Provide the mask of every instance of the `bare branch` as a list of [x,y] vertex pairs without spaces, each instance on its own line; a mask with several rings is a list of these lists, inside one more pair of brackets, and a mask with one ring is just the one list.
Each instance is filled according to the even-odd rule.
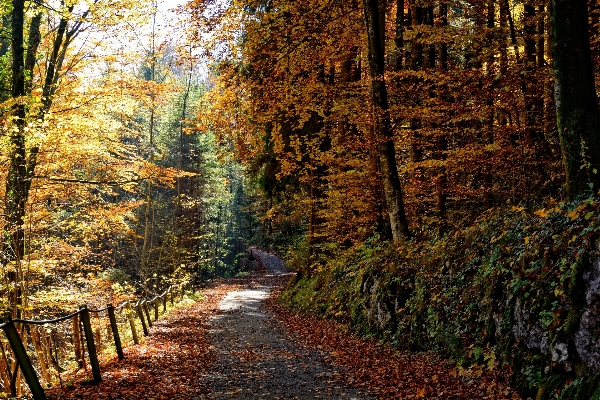
[[37,179],[46,180],[55,182],[72,183],[76,183],[98,185],[103,185],[116,186],[131,183],[135,183],[147,180],[150,177],[142,177],[129,180],[115,181],[97,181],[77,179],[67,178],[50,177],[44,176],[35,176],[32,178]]

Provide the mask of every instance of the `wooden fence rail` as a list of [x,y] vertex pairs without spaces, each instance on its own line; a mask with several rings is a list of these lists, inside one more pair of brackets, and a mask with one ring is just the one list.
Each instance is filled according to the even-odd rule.
[[[25,379],[34,400],[47,400],[44,390],[40,382],[38,374],[33,364],[21,337],[19,331],[24,332],[27,325],[39,325],[56,324],[71,319],[73,327],[73,342],[78,363],[85,365],[84,353],[79,338],[80,333],[79,320],[83,326],[83,334],[93,377],[93,384],[101,382],[101,373],[98,360],[99,343],[100,331],[98,329],[96,339],[92,328],[91,313],[97,316],[105,311],[109,321],[112,337],[117,355],[120,360],[125,359],[115,311],[123,309],[131,331],[133,342],[139,345],[139,338],[132,310],[136,310],[139,319],[145,336],[149,334],[148,327],[152,327],[148,303],[154,310],[154,321],[159,319],[159,303],[163,303],[163,312],[167,311],[167,300],[170,295],[171,306],[173,305],[179,289],[182,300],[186,290],[193,288],[189,282],[170,286],[166,291],[150,300],[139,299],[134,305],[132,301],[127,301],[116,308],[111,304],[102,309],[91,309],[86,305],[82,305],[79,310],[72,313],[53,320],[36,320],[13,319],[8,315],[0,319],[0,328],[3,332],[13,353],[16,363]],[[47,375],[46,366],[39,355],[42,376]],[[39,346],[38,339],[31,336],[35,346]],[[50,343],[49,338],[46,343]]]

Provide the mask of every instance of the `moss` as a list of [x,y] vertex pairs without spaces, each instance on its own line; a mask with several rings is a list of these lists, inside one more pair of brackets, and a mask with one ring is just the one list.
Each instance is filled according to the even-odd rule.
[[[525,325],[537,325],[545,329],[543,335],[569,344],[569,354],[575,354],[572,340],[585,306],[584,274],[591,264],[586,254],[591,254],[591,246],[600,236],[600,203],[595,200],[586,200],[576,203],[555,205],[532,213],[520,208],[491,210],[472,225],[450,235],[397,246],[373,240],[349,249],[331,247],[328,257],[317,262],[315,272],[310,278],[303,277],[293,284],[283,296],[284,301],[295,308],[347,322],[354,330],[364,335],[382,338],[398,346],[414,350],[435,350],[463,363],[484,362],[483,351],[513,370],[512,384],[528,397],[551,398],[570,381],[575,388],[582,384],[586,370],[573,359],[573,372],[567,372],[554,365],[550,356],[531,350],[523,342],[516,342],[512,332],[515,305],[518,301],[530,313]],[[381,326],[375,318],[378,304],[383,305],[391,312],[391,319]]]
[[542,399],[555,398],[555,395],[560,392],[561,387],[563,386],[568,377],[563,374],[552,374],[544,379],[539,389],[535,398],[538,399]]
[[600,399],[600,378],[599,374],[594,376],[579,378],[574,380],[562,390],[559,396],[559,400],[583,400]]
[[[581,262],[577,262],[575,268],[573,268],[570,282],[568,288],[568,294],[572,307],[569,311],[567,317],[564,327],[564,331],[567,338],[572,337],[578,328],[579,323],[586,304],[585,301],[585,283],[583,279],[584,270],[584,264]],[[588,267],[590,263],[586,263]]]

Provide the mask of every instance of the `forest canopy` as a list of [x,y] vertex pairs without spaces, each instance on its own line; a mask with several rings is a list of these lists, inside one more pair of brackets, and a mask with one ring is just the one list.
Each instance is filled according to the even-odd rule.
[[[593,70],[597,69],[598,10],[594,1],[588,9],[577,2],[558,2],[551,16],[549,1],[455,1],[332,1],[299,1],[235,2],[224,8],[221,2],[193,1],[186,6],[195,40],[210,38],[215,85],[208,95],[210,106],[201,111],[202,125],[235,145],[236,156],[245,163],[274,203],[273,212],[285,225],[306,224],[308,248],[330,241],[352,245],[375,235],[386,239],[443,233],[468,222],[485,210],[504,204],[530,204],[544,198],[573,198],[590,190],[589,183],[597,184],[596,135],[571,140],[566,137],[571,129],[582,131],[585,121],[574,129],[563,112],[589,116],[591,126],[597,112]],[[554,76],[586,76],[580,82],[556,80],[557,88],[571,87],[586,109],[556,112]],[[588,48],[581,62],[570,62],[570,51],[553,58],[551,27],[556,27],[554,48]],[[575,13],[580,40],[561,23],[568,13]],[[563,105],[569,102],[567,90],[563,90]],[[561,159],[568,152],[567,172]],[[586,71],[576,71],[574,65],[581,65]]]
[[[0,0],[0,230],[0,310],[16,318],[44,318],[59,315],[78,304],[96,305],[159,293],[171,284],[238,274],[246,245],[262,245],[286,253],[298,276],[288,300],[309,287],[316,293],[327,285],[357,276],[365,278],[346,293],[353,296],[380,278],[390,284],[390,292],[405,290],[406,298],[395,297],[390,316],[398,333],[417,323],[411,311],[426,319],[439,310],[430,302],[452,292],[458,275],[462,286],[491,281],[500,301],[513,289],[509,314],[517,308],[515,301],[554,294],[559,300],[543,300],[547,330],[578,307],[563,305],[576,298],[575,277],[583,277],[583,255],[592,251],[597,235],[600,141],[600,116],[596,88],[600,73],[600,6],[596,0],[235,0],[192,0],[174,4],[112,0],[50,1]],[[354,310],[337,308],[342,300],[326,298],[338,305],[318,308],[360,324]],[[474,321],[451,338],[468,345]],[[435,277],[448,276],[450,287],[427,286]],[[454,254],[465,270],[457,273],[445,252]],[[534,281],[541,287],[552,282],[553,292],[531,289]],[[413,308],[398,305],[420,295]],[[572,378],[566,365],[560,373],[564,382]],[[365,255],[367,266],[351,263]],[[495,337],[477,345],[495,346]]]
[[89,2],[54,2],[4,1],[0,9],[3,33],[0,46],[0,100],[2,104],[0,170],[0,226],[4,232],[0,255],[2,281],[0,307],[14,316],[30,317],[60,314],[80,303],[102,304],[139,293],[157,293],[169,284],[228,271],[241,247],[240,231],[245,213],[231,214],[247,200],[242,188],[244,180],[237,163],[225,152],[213,132],[199,130],[195,121],[209,83],[194,46],[179,39],[173,13],[161,4],[96,0]]

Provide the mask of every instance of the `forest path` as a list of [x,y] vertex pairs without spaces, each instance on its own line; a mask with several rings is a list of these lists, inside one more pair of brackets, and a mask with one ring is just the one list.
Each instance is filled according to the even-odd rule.
[[111,354],[103,356],[101,362],[102,382],[98,385],[84,384],[83,378],[89,378],[89,371],[62,379],[69,383],[63,389],[47,389],[48,400],[94,399],[99,400],[190,400],[233,398],[240,399],[280,399],[285,398],[308,399],[393,399],[519,399],[518,395],[508,387],[504,373],[498,369],[489,372],[487,365],[461,369],[431,353],[410,354],[376,342],[356,337],[344,326],[328,320],[294,312],[278,302],[278,295],[292,275],[286,272],[282,261],[272,254],[253,248],[253,254],[262,261],[263,269],[244,277],[216,280],[202,290],[199,301],[188,300],[155,322],[143,344],[126,346],[124,361]]
[[252,248],[252,254],[260,260],[265,269],[264,274],[255,276],[246,289],[229,292],[219,304],[220,312],[211,318],[207,339],[211,345],[215,361],[209,371],[200,378],[200,385],[208,388],[207,396],[198,398],[279,399],[369,399],[365,392],[351,387],[342,380],[345,368],[333,365],[325,361],[325,354],[314,349],[304,348],[293,342],[284,334],[271,313],[262,306],[263,301],[268,298],[274,285],[280,284],[286,277],[287,271],[282,260],[275,255]]

